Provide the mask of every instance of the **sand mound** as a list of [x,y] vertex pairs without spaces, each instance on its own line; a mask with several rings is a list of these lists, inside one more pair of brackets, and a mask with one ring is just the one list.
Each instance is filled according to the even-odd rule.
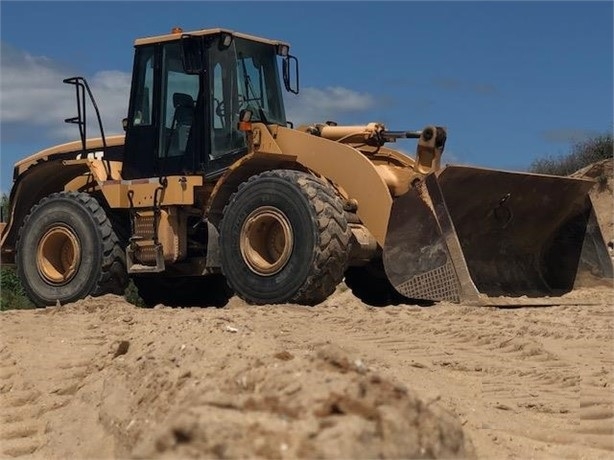
[[[457,419],[450,414],[421,400],[411,391],[367,370],[360,360],[353,360],[337,346],[324,345],[303,356],[296,356],[286,351],[279,352],[248,361],[221,382],[207,384],[185,391],[177,398],[172,411],[153,427],[148,428],[131,453],[137,457],[148,458],[160,456],[168,457],[265,458],[419,458],[464,457],[471,456],[472,450]],[[132,417],[152,410],[148,393],[141,395],[142,404],[133,404]],[[179,380],[170,383],[187,387],[195,376],[190,373],[179,376]],[[152,375],[143,375],[137,381],[148,381]]]
[[613,159],[610,158],[590,165],[572,174],[571,177],[577,177],[593,179],[596,183],[590,193],[591,198],[604,239],[608,243],[614,243],[614,187],[613,183],[614,169]]
[[[225,310],[156,308],[152,310],[139,309],[112,295],[90,298],[66,306],[35,311],[3,313],[3,335],[16,339],[11,325],[29,314],[27,344],[14,340],[3,349],[9,358],[9,385],[2,388],[8,396],[19,395],[4,402],[18,415],[9,419],[12,428],[0,426],[0,439],[11,440],[2,446],[4,455],[35,454],[47,458],[104,456],[118,458],[412,458],[471,457],[475,454],[458,418],[433,401],[422,400],[414,391],[369,368],[360,358],[322,339],[305,349],[283,346],[283,341],[268,335],[263,328],[256,330],[249,324],[250,308],[235,298]],[[42,357],[31,344],[36,343],[55,352]],[[254,310],[258,315],[274,313],[277,307]],[[289,307],[293,311],[317,314],[312,309]],[[279,325],[269,320],[273,332]],[[16,442],[31,442],[26,447]]]

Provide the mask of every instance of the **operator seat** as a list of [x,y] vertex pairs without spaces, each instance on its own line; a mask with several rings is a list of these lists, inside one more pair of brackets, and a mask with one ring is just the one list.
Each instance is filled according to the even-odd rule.
[[175,109],[169,140],[168,156],[177,156],[185,154],[191,127],[193,123],[194,117],[195,106],[193,98],[189,95],[184,93],[173,93],[173,105]]

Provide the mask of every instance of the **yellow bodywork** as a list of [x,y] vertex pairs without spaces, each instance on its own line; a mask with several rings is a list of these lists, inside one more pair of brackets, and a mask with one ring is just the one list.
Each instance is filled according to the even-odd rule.
[[[46,161],[60,154],[75,152],[75,159],[84,160],[88,158],[77,158],[80,152],[83,148],[81,141],[74,141],[55,146],[45,149],[21,160],[15,164],[15,172],[18,177],[31,167],[41,162]],[[103,144],[102,138],[97,138],[87,139],[85,148],[88,150],[98,149],[102,149],[105,142],[107,147],[123,146],[125,139],[125,135],[115,135],[113,136],[107,136]],[[92,159],[97,158],[93,154]]]
[[388,186],[372,162],[354,148],[346,144],[339,143],[287,128],[275,126],[270,129],[263,125],[255,125],[254,130],[262,138],[258,144],[254,143],[254,155],[269,154],[276,147],[279,152],[293,155],[296,162],[313,172],[330,180],[348,200],[356,200],[356,213],[380,244],[384,242],[392,199]]
[[[283,162],[286,168],[290,162],[328,180],[334,185],[381,247],[384,243],[393,198],[407,192],[412,181],[433,170],[433,166],[439,167],[441,152],[432,147],[433,155],[438,160],[433,165],[421,164],[423,172],[416,171],[418,163],[405,154],[386,147],[371,147],[366,142],[376,129],[383,129],[383,125],[371,124],[363,126],[335,127],[334,133],[323,131],[321,136],[312,135],[299,129],[292,129],[280,126],[254,123],[248,134],[248,144],[251,148],[249,155],[236,162],[217,183],[209,201],[209,206],[214,208],[218,195],[228,197],[222,190],[230,183],[229,189],[234,189],[235,185],[245,180],[253,173],[275,168]],[[428,142],[420,142],[419,148],[429,148]],[[353,135],[354,144],[344,143]],[[336,140],[323,137],[325,135],[337,136]]]
[[[163,188],[159,178],[122,180],[122,162],[104,160],[93,155],[80,158],[81,142],[77,141],[49,148],[18,162],[15,166],[17,180],[13,189],[11,214],[9,221],[2,233],[2,253],[4,262],[12,262],[12,248],[19,228],[29,209],[43,197],[55,191],[100,191],[110,209],[120,209],[179,206],[200,206],[204,217],[221,212],[227,201],[238,185],[254,174],[276,168],[303,169],[330,181],[379,245],[383,247],[393,198],[407,192],[413,178],[422,176],[424,172],[416,170],[416,162],[407,155],[383,146],[374,148],[367,143],[368,139],[384,126],[373,123],[363,126],[337,127],[324,127],[320,136],[310,134],[303,129],[292,129],[280,126],[255,123],[247,134],[248,154],[234,164],[214,183],[206,184],[202,175],[168,176]],[[106,139],[108,146],[122,146],[125,136],[113,136]],[[87,149],[102,148],[102,139],[88,139]],[[38,177],[57,177],[41,189]],[[53,162],[54,158],[75,151],[73,158]],[[156,204],[154,200],[156,189],[160,189]]]

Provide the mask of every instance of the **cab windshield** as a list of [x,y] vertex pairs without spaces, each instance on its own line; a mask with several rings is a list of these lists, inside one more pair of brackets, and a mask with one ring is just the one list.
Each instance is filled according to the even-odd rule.
[[230,46],[225,48],[216,44],[210,47],[209,62],[209,80],[211,99],[210,116],[213,131],[211,152],[213,157],[218,157],[245,146],[244,133],[237,130],[241,110],[250,110],[252,114],[251,120],[272,124],[287,125],[283,106],[281,88],[278,74],[276,48],[272,45],[255,42],[235,37]]
[[235,39],[235,46],[237,65],[238,101],[240,110],[246,108],[252,110],[252,120],[284,125],[286,124],[285,114],[283,109],[281,89],[277,68],[277,57],[273,46],[240,39]]

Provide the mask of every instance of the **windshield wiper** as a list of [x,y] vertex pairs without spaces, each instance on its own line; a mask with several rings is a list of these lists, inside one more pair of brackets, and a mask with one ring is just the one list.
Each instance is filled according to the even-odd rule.
[[[258,111],[260,119],[263,123],[268,123],[268,121],[263,108],[258,97],[257,98],[256,93],[252,85],[251,79],[247,71],[245,63],[245,59],[240,55],[239,58],[241,62],[241,67],[242,67],[245,90],[247,98],[247,103],[255,101],[258,107]],[[253,98],[252,100],[250,97],[250,93]]]

